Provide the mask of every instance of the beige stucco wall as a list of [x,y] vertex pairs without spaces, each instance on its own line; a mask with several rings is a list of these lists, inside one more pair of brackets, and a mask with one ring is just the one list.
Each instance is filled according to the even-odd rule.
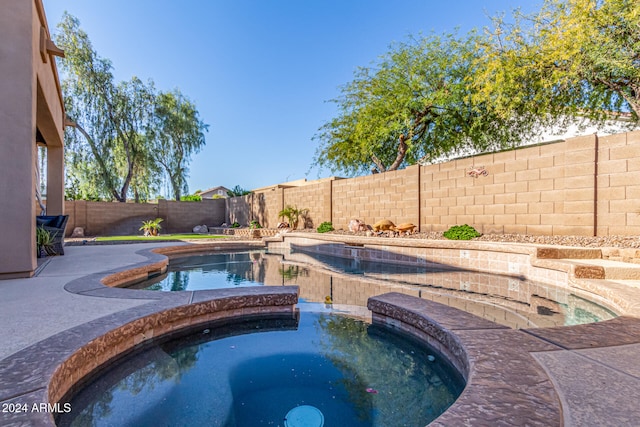
[[44,60],[40,52],[41,30],[47,38],[49,33],[41,0],[27,1],[4,1],[0,18],[0,77],[0,167],[0,215],[3,219],[3,237],[0,241],[0,277],[31,276],[36,266],[35,241],[35,198],[36,130],[37,126],[50,147],[48,168],[49,174],[48,200],[51,214],[58,214],[63,212],[63,136],[64,116],[56,69],[51,55],[46,54]]

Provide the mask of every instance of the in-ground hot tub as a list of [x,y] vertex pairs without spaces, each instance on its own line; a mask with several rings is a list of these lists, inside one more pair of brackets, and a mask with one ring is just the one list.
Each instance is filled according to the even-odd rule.
[[456,370],[434,349],[416,340],[341,314],[303,312],[299,319],[265,319],[242,322],[220,322],[202,326],[186,335],[157,343],[124,359],[86,387],[70,401],[74,411],[59,418],[58,426],[152,426],[159,425],[260,426],[342,426],[346,427],[426,425],[445,411],[461,393],[464,382]]

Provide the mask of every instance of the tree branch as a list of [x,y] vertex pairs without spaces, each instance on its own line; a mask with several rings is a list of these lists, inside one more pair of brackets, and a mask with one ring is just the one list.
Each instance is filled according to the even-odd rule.
[[405,135],[401,134],[399,138],[397,157],[388,169],[389,170],[397,170],[400,166],[404,160],[408,147],[405,141]]
[[73,122],[73,127],[79,130],[81,134],[85,137],[98,164],[100,169],[100,172],[104,179],[108,187],[109,192],[114,196],[114,198],[120,202],[127,201],[122,199],[116,190],[115,190],[113,181],[112,181],[107,168],[103,160],[98,151],[94,140],[77,122]]
[[377,169],[377,171],[381,173],[386,171],[386,169],[383,163],[379,160],[375,154],[373,154],[372,153],[371,158]]

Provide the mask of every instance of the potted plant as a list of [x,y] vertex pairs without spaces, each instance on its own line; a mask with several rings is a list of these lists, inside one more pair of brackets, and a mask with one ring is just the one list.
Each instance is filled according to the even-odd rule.
[[143,221],[141,226],[139,230],[144,230],[144,236],[157,236],[161,228],[160,223],[164,220],[161,218],[157,218],[152,220]]
[[36,228],[37,251],[37,256],[40,258],[45,257],[48,255],[56,255],[56,252],[53,247],[55,238],[57,233],[53,234],[41,226]]

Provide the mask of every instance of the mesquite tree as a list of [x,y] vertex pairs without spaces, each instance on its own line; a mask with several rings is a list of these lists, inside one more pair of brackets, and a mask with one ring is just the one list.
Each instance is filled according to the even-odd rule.
[[393,45],[374,67],[361,67],[356,73],[354,80],[342,88],[342,96],[334,101],[338,106],[338,115],[323,126],[315,138],[320,143],[315,159],[317,164],[350,175],[367,171],[384,172],[420,162],[425,162],[466,149],[478,151],[510,145],[520,140],[523,134],[532,132],[535,127],[533,123],[522,118],[513,118],[508,125],[492,111],[492,106],[482,100],[474,102],[472,81],[479,54],[477,35],[471,34],[463,37],[450,35],[413,38],[406,42]]

